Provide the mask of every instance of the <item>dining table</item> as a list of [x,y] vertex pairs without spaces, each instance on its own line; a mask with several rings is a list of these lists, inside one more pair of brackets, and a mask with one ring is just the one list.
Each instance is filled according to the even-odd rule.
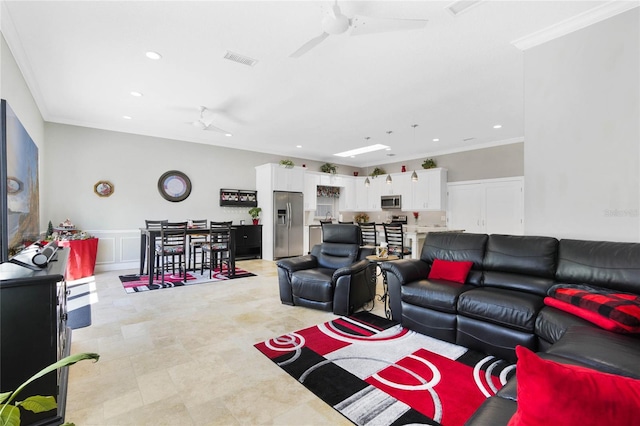
[[[141,235],[140,244],[140,268],[139,273],[141,277],[144,273],[144,266],[146,261],[149,280],[149,285],[153,285],[153,280],[155,273],[155,244],[151,243],[147,245],[147,241],[153,242],[161,236],[161,229],[140,228]],[[231,276],[235,275],[235,228],[231,226],[231,248],[230,259]],[[186,231],[187,236],[194,235],[209,235],[209,227],[205,228],[195,227],[188,227]],[[188,242],[185,243],[185,257],[190,255],[187,250]]]

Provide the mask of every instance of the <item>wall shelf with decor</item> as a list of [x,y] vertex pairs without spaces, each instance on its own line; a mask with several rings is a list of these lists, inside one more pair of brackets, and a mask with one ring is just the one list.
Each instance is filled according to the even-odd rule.
[[224,189],[220,189],[220,206],[252,207],[257,207],[257,191],[253,190]]

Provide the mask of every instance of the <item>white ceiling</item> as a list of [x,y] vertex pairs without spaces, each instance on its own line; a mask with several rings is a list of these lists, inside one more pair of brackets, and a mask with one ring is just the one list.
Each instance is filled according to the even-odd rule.
[[[363,167],[513,140],[523,137],[523,52],[511,42],[607,3],[602,1],[484,1],[455,17],[446,8],[452,1],[344,1],[338,3],[346,16],[357,14],[391,18],[428,19],[424,29],[353,36],[347,34],[332,36],[298,59],[288,57],[304,43],[322,33],[321,20],[332,3],[311,1],[4,1],[1,28],[46,121],[245,149]],[[201,104],[213,110],[213,124],[234,134],[231,138],[211,130],[202,131],[188,123],[198,118]],[[390,145],[393,149],[340,160],[334,153],[375,143]],[[253,68],[223,58],[227,50],[258,60]],[[157,62],[145,58],[146,51],[157,51],[164,57]],[[143,97],[131,97],[130,91],[142,92]]]

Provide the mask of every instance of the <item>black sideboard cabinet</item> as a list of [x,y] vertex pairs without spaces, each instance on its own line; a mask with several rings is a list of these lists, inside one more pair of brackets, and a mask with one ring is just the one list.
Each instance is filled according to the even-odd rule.
[[236,245],[235,256],[237,260],[257,258],[258,259],[262,258],[262,225],[234,225],[235,233],[235,241]]
[[[18,386],[42,369],[69,355],[70,351],[71,331],[67,326],[67,290],[64,276],[69,252],[69,248],[57,250],[46,267],[36,271],[12,263],[6,262],[0,265],[0,392],[15,391]],[[20,401],[32,395],[54,396],[57,402],[58,409],[36,414],[21,408],[21,425],[58,425],[63,424],[66,402],[68,366],[41,377],[26,387],[17,397]]]

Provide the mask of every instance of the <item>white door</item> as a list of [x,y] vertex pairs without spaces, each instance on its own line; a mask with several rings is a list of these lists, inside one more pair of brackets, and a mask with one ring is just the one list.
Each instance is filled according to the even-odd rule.
[[501,234],[524,235],[524,230],[523,203],[524,199],[523,192],[523,184],[522,180],[495,182],[486,184],[485,191],[486,202],[485,203],[485,232],[489,234]]
[[484,207],[484,186],[481,184],[464,184],[460,185],[450,184],[448,188],[447,227],[451,229],[460,229],[472,233],[484,233],[484,219],[483,215]]

